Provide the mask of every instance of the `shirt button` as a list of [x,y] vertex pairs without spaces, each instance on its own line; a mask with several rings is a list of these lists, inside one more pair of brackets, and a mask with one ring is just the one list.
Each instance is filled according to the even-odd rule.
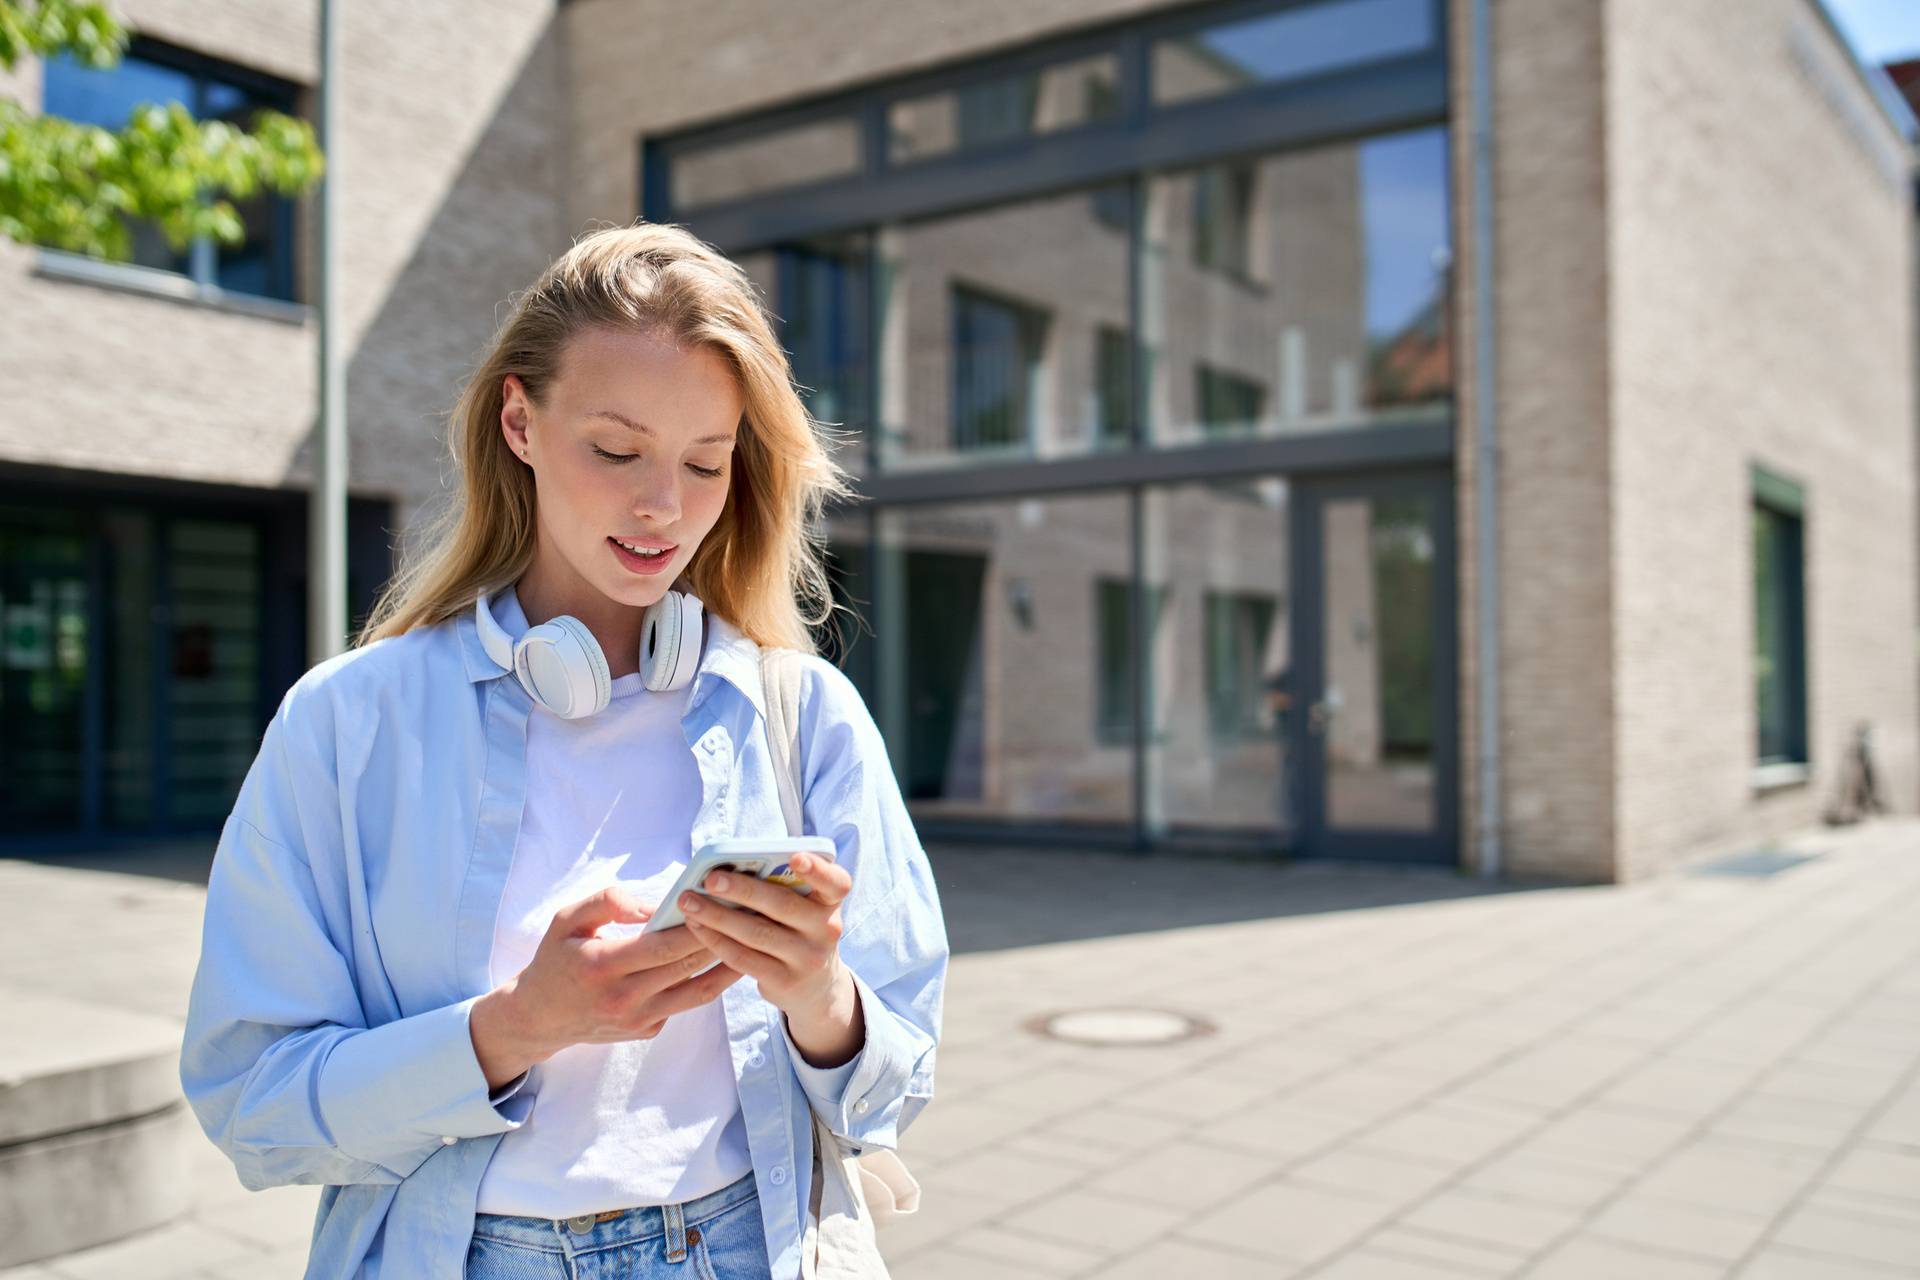
[[452,1135],[443,1135],[441,1140],[444,1145],[453,1145],[457,1143],[458,1139]]
[[770,1173],[770,1180],[776,1186],[783,1185],[786,1180],[787,1172],[784,1166],[775,1166]]
[[869,1108],[869,1102],[865,1099],[861,1099],[855,1103],[854,1110],[856,1114],[865,1114]]
[[763,1065],[765,1060],[764,1055],[761,1051],[755,1050],[748,1056],[747,1061],[750,1066],[757,1067]]

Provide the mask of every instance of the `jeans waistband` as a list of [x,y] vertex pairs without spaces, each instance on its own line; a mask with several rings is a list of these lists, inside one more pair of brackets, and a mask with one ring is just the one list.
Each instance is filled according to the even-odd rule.
[[754,1174],[750,1171],[735,1182],[713,1192],[680,1203],[657,1206],[641,1206],[570,1218],[475,1213],[475,1234],[499,1241],[557,1253],[580,1252],[667,1235],[669,1257],[684,1251],[686,1230],[756,1197]]

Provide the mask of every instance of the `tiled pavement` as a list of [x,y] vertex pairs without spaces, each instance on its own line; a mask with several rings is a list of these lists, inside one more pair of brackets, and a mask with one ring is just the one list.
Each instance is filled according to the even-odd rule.
[[[1555,888],[1491,892],[1450,873],[955,848],[933,854],[954,947],[936,1100],[907,1134],[902,1150],[924,1185],[924,1209],[882,1233],[897,1280],[1311,1276],[1328,1280],[1442,1280],[1492,1276],[1866,1280],[1920,1272],[1920,822],[1886,821],[1781,845],[1805,855],[1675,873],[1628,888]],[[180,1017],[197,947],[205,851],[187,849],[178,879],[0,860],[0,983]],[[210,1143],[197,1148],[198,1211],[177,1226],[0,1275],[2,1279],[300,1276],[316,1189],[246,1192]],[[1035,1013],[1119,1004],[1178,1010],[1213,1022],[1215,1032],[1174,1046],[1091,1049],[1024,1030]]]

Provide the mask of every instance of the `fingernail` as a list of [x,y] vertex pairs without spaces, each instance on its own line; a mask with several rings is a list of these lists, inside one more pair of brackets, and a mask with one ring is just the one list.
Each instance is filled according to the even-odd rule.
[[792,861],[793,868],[797,871],[805,871],[810,869],[810,863],[806,854],[799,854]]
[[722,891],[728,887],[728,877],[723,874],[716,874],[710,878],[710,887],[715,890]]
[[682,904],[683,910],[690,912],[696,912],[703,908],[697,894],[689,892],[683,896]]

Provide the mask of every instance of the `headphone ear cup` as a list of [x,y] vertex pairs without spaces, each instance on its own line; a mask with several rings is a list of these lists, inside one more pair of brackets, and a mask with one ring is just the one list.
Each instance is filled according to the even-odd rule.
[[647,611],[643,632],[641,659],[644,687],[654,691],[673,691],[684,687],[691,679],[697,667],[701,644],[703,607],[698,598],[686,593],[670,590]]
[[564,719],[578,719],[603,711],[611,699],[611,679],[605,658],[588,628],[575,618],[563,614],[528,630],[518,643],[514,653],[516,676],[535,702]]

